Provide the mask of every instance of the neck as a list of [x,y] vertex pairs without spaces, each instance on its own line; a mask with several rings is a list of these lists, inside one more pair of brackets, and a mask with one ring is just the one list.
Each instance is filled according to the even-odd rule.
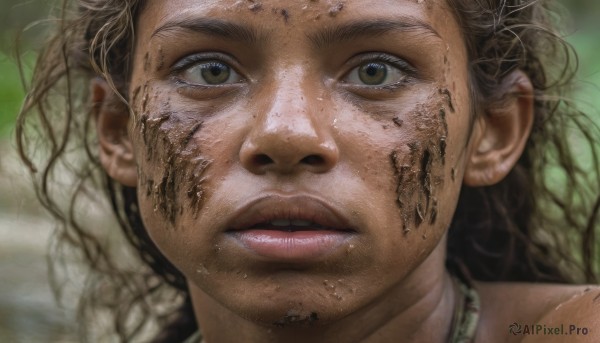
[[325,324],[306,325],[298,327],[285,327],[267,326],[253,322],[241,317],[223,306],[193,284],[189,284],[196,316],[206,343],[221,342],[325,342],[340,341],[344,342],[357,341],[371,343],[396,341],[427,342],[446,342],[449,334],[456,299],[452,281],[443,264],[444,252],[434,251],[419,267],[398,284],[363,308],[358,309],[351,314],[336,321]]

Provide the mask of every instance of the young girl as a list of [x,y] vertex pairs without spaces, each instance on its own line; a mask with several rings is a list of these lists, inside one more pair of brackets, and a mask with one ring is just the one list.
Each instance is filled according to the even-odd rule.
[[[593,143],[598,131],[592,123],[563,100],[573,72],[571,50],[552,27],[547,1],[509,0],[307,0],[303,1],[251,0],[193,1],[81,0],[65,1],[57,31],[41,53],[17,130],[19,152],[35,177],[40,200],[60,222],[61,249],[74,248],[91,270],[80,303],[82,339],[167,342],[512,342],[522,341],[591,342],[600,340],[600,290],[594,286],[573,286],[568,283],[596,283],[599,165]],[[103,234],[90,229],[78,200],[97,186],[105,191],[128,243],[106,244]],[[591,159],[575,149],[572,137],[589,144]],[[72,172],[75,184],[55,186]],[[58,196],[66,192],[70,200],[65,207]],[[97,328],[107,315],[113,325]],[[48,154],[37,158],[41,148],[48,148]],[[121,250],[133,249],[135,258]],[[92,336],[104,328],[104,336]]]

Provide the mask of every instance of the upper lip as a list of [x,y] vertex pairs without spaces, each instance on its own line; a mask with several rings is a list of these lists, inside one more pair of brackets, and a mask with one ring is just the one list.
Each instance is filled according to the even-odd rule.
[[318,225],[327,230],[335,230],[352,232],[356,231],[348,219],[332,206],[320,199],[312,196],[293,196],[267,195],[249,202],[236,211],[227,226],[228,230],[235,231],[246,230],[260,224],[266,224],[274,220],[288,220],[309,221]]

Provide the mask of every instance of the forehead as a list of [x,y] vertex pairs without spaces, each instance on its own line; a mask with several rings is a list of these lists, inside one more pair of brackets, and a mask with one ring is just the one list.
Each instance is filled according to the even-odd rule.
[[156,0],[148,0],[138,20],[138,39],[148,39],[166,27],[177,27],[186,21],[198,18],[219,18],[254,28],[259,34],[284,36],[290,38],[306,34],[319,28],[358,20],[387,22],[405,26],[424,33],[428,30],[443,39],[448,44],[462,44],[462,39],[458,26],[451,10],[443,0],[303,0],[299,1],[279,0],[172,0],[168,1]]

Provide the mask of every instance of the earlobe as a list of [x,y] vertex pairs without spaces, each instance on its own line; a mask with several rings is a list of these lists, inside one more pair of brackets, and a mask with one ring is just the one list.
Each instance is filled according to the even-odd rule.
[[492,185],[501,181],[515,165],[522,154],[529,137],[533,123],[534,111],[533,87],[527,75],[518,70],[505,77],[499,90],[502,94],[502,99],[489,107],[484,115],[478,118],[471,137],[469,154],[464,177],[464,184],[471,187]]
[[130,138],[128,133],[129,113],[127,107],[109,86],[105,80],[97,78],[91,81],[91,92],[93,108],[92,113],[95,119],[100,150],[100,160],[101,164],[109,176],[118,182],[126,186],[133,187],[137,186],[137,167]]

